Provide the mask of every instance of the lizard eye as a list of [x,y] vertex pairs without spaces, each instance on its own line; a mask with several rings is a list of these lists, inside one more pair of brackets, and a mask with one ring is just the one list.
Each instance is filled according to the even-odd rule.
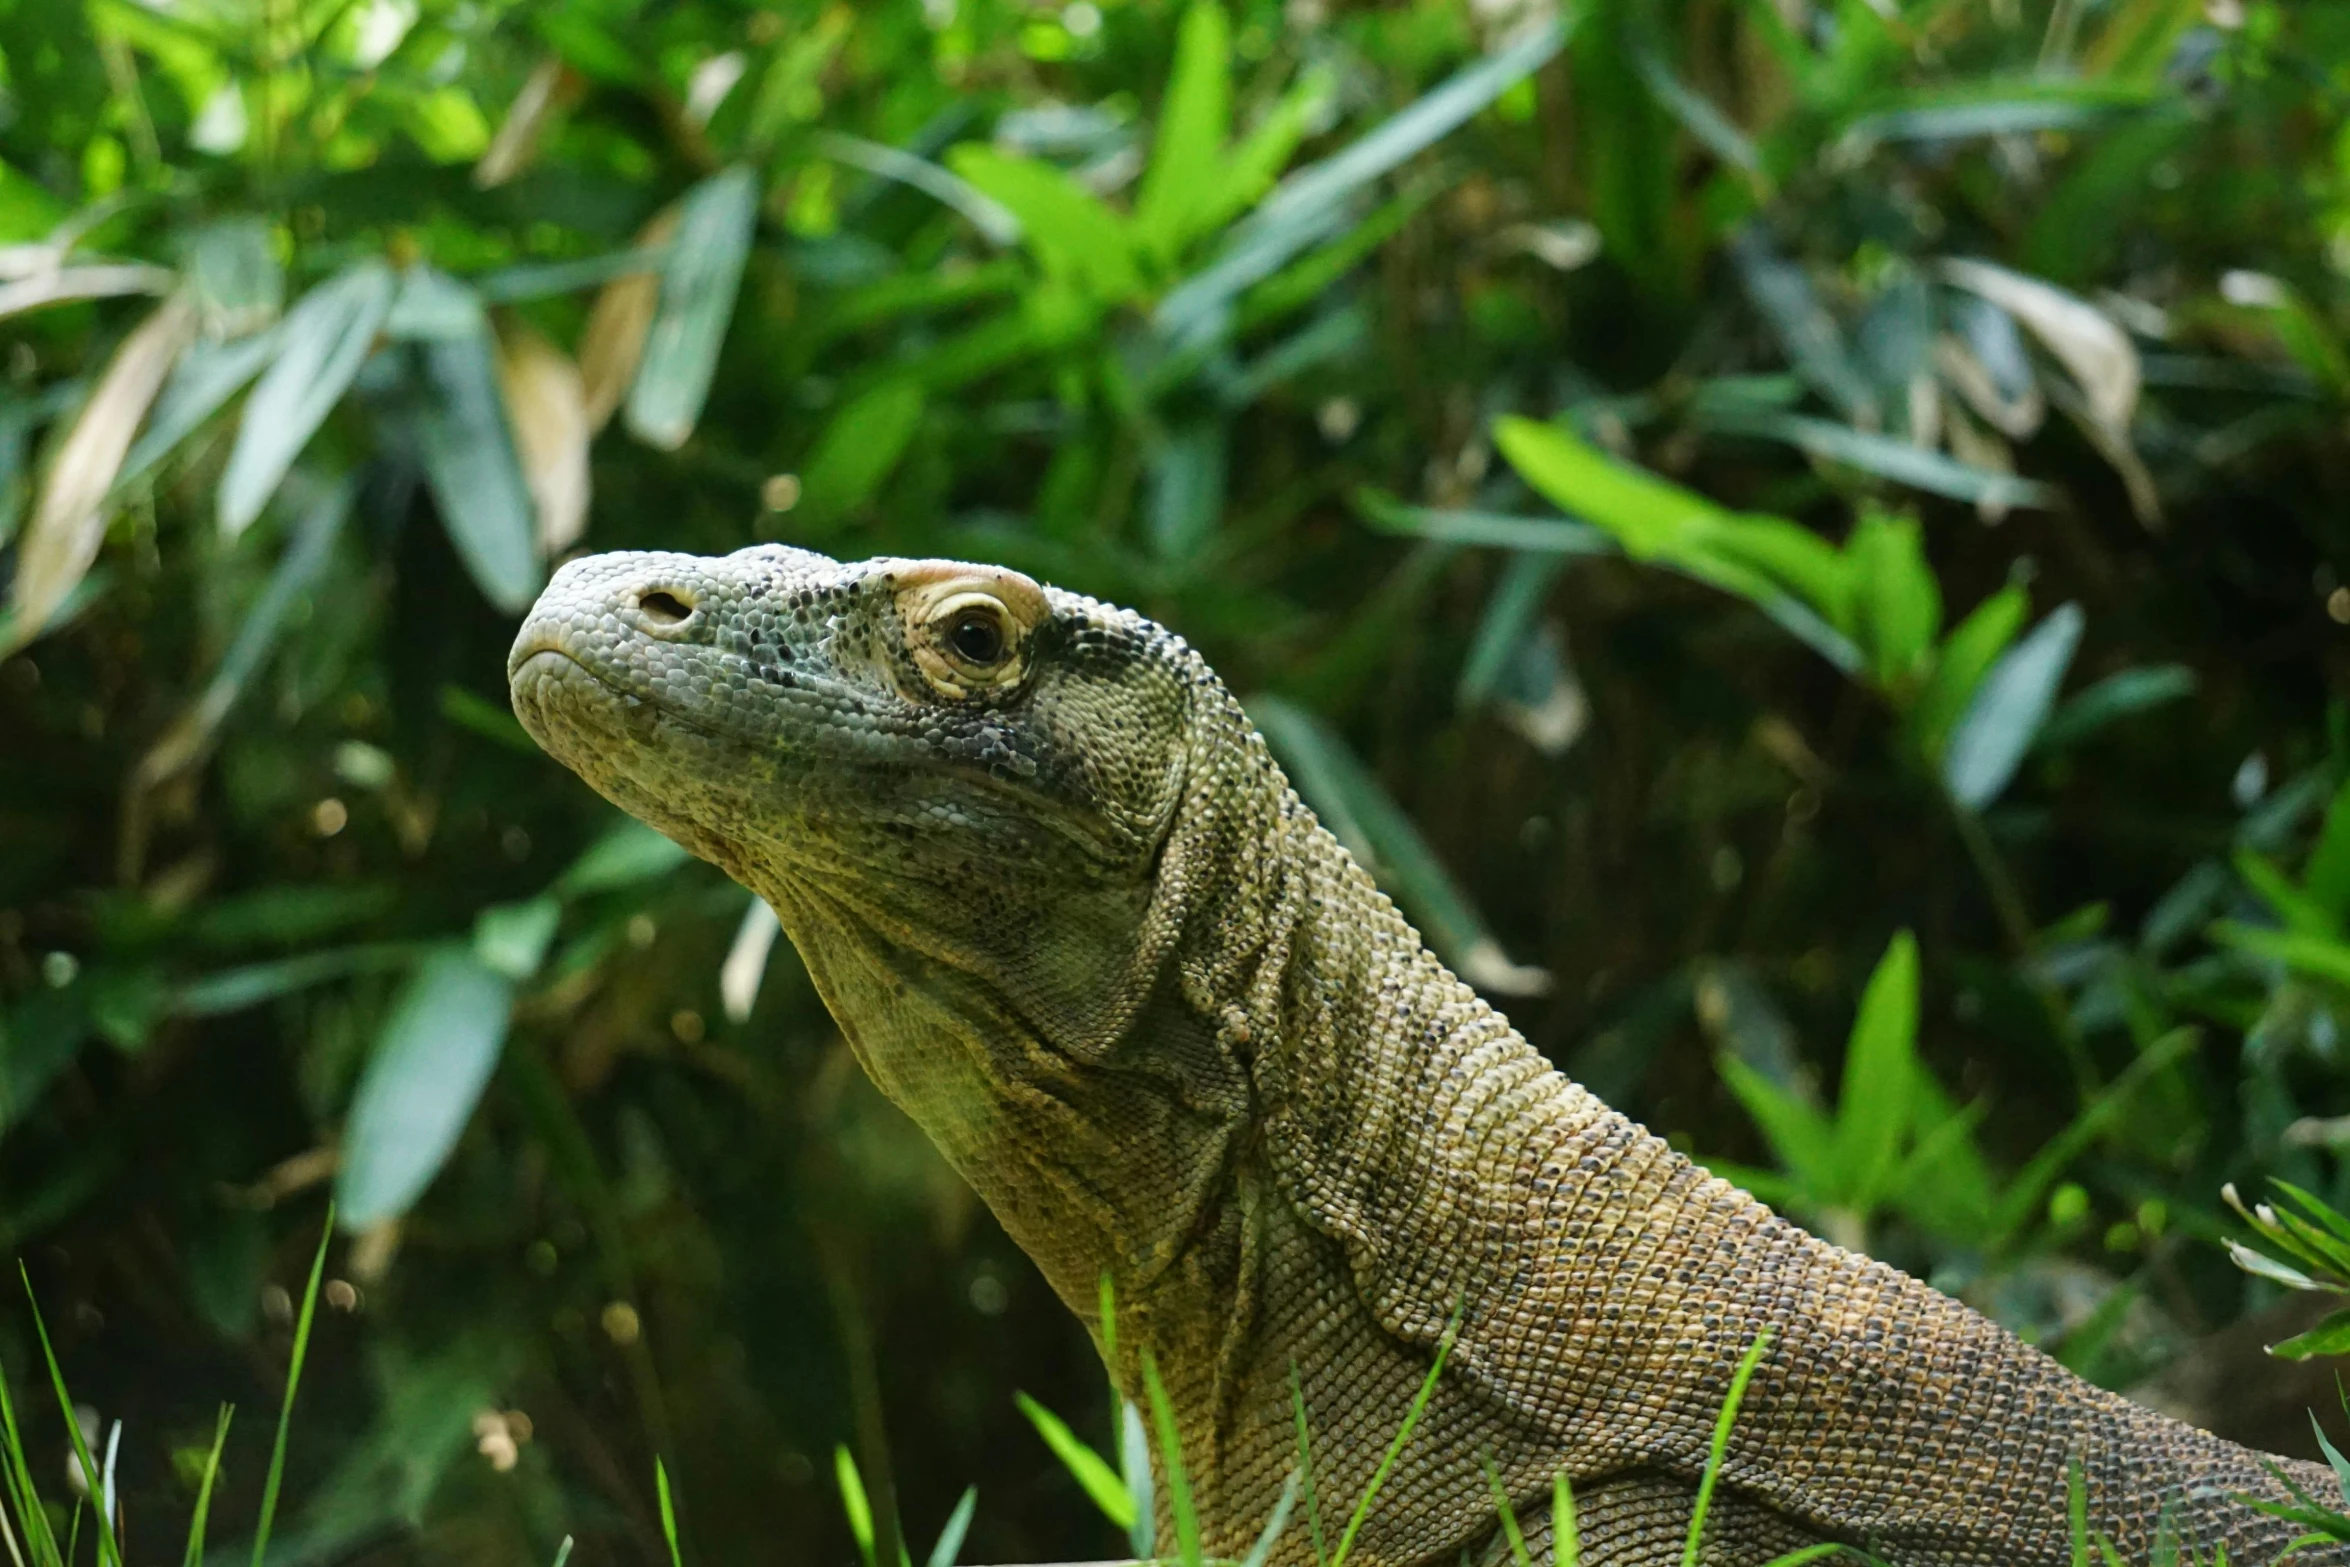
[[1006,693],[1016,690],[1027,676],[1031,636],[1050,616],[1050,607],[1041,588],[1019,574],[947,562],[914,562],[889,577],[906,624],[905,646],[911,663],[931,694],[954,702],[986,693]]
[[1002,611],[991,604],[972,603],[958,609],[945,628],[945,643],[960,660],[981,668],[993,666],[1003,658],[1009,641]]

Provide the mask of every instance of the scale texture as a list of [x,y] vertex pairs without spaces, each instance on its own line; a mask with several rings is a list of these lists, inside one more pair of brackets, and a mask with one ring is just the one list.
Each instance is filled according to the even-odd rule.
[[[1716,1416],[1739,1358],[1762,1332],[1773,1336],[1732,1437],[1702,1560],[1747,1567],[1820,1541],[1862,1546],[1900,1567],[2065,1567],[2067,1468],[2081,1466],[2090,1524],[2143,1564],[2166,1517],[2187,1547],[2266,1567],[2300,1531],[2233,1498],[2286,1496],[2270,1464],[2318,1496],[2333,1488],[2322,1469],[2269,1460],[2094,1388],[1950,1297],[1798,1229],[1569,1082],[1440,961],[1293,792],[1237,702],[1183,640],[1144,618],[986,565],[885,559],[851,564],[775,545],[714,559],[643,552],[566,564],[526,622],[509,663],[515,710],[540,743],[613,801],[729,872],[771,903],[863,1066],[926,1130],[1099,1339],[1097,1281],[1109,1274],[1120,1302],[1116,1379],[1137,1394],[1146,1349],[1167,1376],[1212,1553],[1243,1554],[1298,1462],[1291,1383],[1303,1394],[1325,1527],[1335,1528],[1375,1471],[1457,1310],[1455,1341],[1435,1394],[1355,1546],[1361,1567],[1506,1560],[1489,1486],[1499,1479],[1545,1561],[1552,1475],[1574,1478],[1590,1567],[1677,1563]],[[1308,1531],[1292,1526],[1275,1560],[1310,1562]],[[2326,1546],[2293,1559],[2344,1567],[2350,1552]]]

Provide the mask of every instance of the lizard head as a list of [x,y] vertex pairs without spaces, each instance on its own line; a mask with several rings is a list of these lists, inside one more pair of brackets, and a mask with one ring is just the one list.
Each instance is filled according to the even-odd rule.
[[1221,687],[1179,639],[1146,619],[987,565],[896,558],[844,564],[804,550],[763,545],[718,558],[627,552],[578,559],[560,568],[521,630],[508,665],[515,710],[530,734],[601,793],[760,893],[774,907],[865,1067],[964,1166],[991,1104],[1113,1049],[1152,986],[1137,973],[1166,950],[1160,856],[1183,800],[1195,703]]

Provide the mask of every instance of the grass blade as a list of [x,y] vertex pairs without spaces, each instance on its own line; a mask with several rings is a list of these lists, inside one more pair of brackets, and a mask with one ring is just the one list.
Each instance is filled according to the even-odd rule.
[[[87,1487],[96,1492],[98,1473],[70,1396],[24,1266],[20,1260],[20,1276],[24,1282],[38,1338],[56,1397],[71,1440],[72,1453]],[[111,1521],[101,1509],[98,1520],[100,1561],[118,1567],[122,1558],[114,1538]],[[79,1509],[77,1505],[65,1559],[71,1562],[78,1539]]]
[[1773,1335],[1766,1329],[1757,1335],[1743,1356],[1731,1380],[1730,1387],[1716,1421],[1709,1454],[1700,1483],[1683,1552],[1682,1567],[1698,1567],[1704,1526],[1723,1464],[1730,1435],[1751,1378],[1767,1352]]
[[1579,1528],[1571,1481],[1563,1469],[1554,1476],[1553,1491],[1553,1545],[1554,1567],[1581,1567]]
[[1293,1409],[1299,1458],[1299,1467],[1307,1508],[1310,1536],[1316,1567],[1325,1567],[1328,1561],[1313,1475],[1307,1415],[1298,1368],[1293,1358],[1290,1369]]
[[[835,1472],[845,1518],[864,1567],[877,1567],[874,1526],[870,1501],[854,1458],[846,1444],[837,1444],[835,1450]],[[663,1495],[666,1500],[665,1476],[663,1476]]]
[[[664,1463],[656,1458],[656,1481],[658,1505],[663,1535],[669,1554],[672,1567],[682,1567],[682,1554],[679,1542],[672,1491]],[[840,1451],[845,1456],[845,1448]]]
[[1349,1521],[1329,1566],[1342,1567],[1376,1498],[1430,1402],[1458,1333],[1466,1305],[1465,1298],[1457,1307],[1440,1340],[1427,1375],[1409,1407],[1405,1417]]
[[305,1360],[327,1253],[334,1230],[335,1212],[331,1200],[296,1322],[286,1388],[266,1479],[251,1559],[252,1567],[262,1567],[279,1500],[292,1414]]
[[553,1567],[566,1567],[574,1546],[574,1539],[567,1534],[560,1543],[557,1554],[554,1560]]
[[1515,1567],[1534,1567],[1523,1532],[1504,1486],[1489,1455],[1479,1454],[1492,1497]]
[[218,1415],[215,1440],[208,1455],[191,1517],[186,1548],[183,1560],[184,1567],[201,1567],[211,1497],[218,1474],[221,1456],[234,1411],[233,1406],[223,1405]]
[[[58,1558],[55,1538],[46,1513],[41,1507],[25,1457],[25,1451],[4,1375],[0,1375],[0,1477],[5,1479],[10,1501],[23,1523],[26,1543],[36,1563],[46,1564]],[[12,1556],[17,1548],[12,1534],[7,1539]],[[25,1567],[20,1558],[15,1567]]]
[[1300,1474],[1294,1469],[1285,1481],[1283,1489],[1262,1531],[1239,1567],[1265,1567],[1272,1550],[1287,1526],[1299,1494]]
[[1167,1475],[1169,1508],[1175,1524],[1179,1560],[1184,1567],[1204,1567],[1198,1517],[1182,1455],[1179,1429],[1154,1356],[1145,1351],[1143,1358],[1144,1381]]
[[1017,1405],[1056,1457],[1103,1514],[1120,1529],[1131,1529],[1135,1521],[1134,1499],[1122,1478],[1099,1454],[1077,1437],[1057,1415],[1023,1392],[1015,1394]]
[[967,1488],[951,1513],[926,1560],[926,1567],[955,1567],[955,1560],[961,1549],[975,1513],[977,1498],[976,1485]]

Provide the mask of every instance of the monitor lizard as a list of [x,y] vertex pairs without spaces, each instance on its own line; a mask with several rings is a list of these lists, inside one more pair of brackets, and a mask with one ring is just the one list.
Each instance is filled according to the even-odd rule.
[[[2078,1465],[2090,1525],[2142,1564],[2165,1517],[2190,1549],[2264,1567],[2301,1532],[2234,1499],[2332,1487],[2322,1468],[2267,1459],[2093,1387],[1978,1313],[1893,1268],[1812,1237],[1567,1079],[1450,970],[1300,800],[1238,702],[1183,639],[1142,616],[987,565],[894,558],[848,563],[774,544],[719,557],[619,552],[564,564],[522,627],[508,666],[515,710],[534,738],[605,796],[733,876],[771,904],[863,1068],[918,1122],[1101,1343],[1097,1283],[1108,1274],[1120,1300],[1114,1380],[1136,1394],[1146,1350],[1165,1373],[1210,1553],[1241,1554],[1298,1464],[1292,1383],[1306,1408],[1317,1493],[1338,1510],[1367,1485],[1449,1329],[1449,1359],[1351,1558],[1365,1567],[1507,1561],[1490,1486],[1514,1498],[1544,1563],[1552,1475],[1572,1477],[1590,1567],[1675,1563],[1732,1369],[1759,1334],[1773,1336],[1729,1441],[1702,1560],[1746,1567],[1816,1542],[1848,1542],[1901,1567],[2061,1567],[2071,1561],[2067,1475]],[[1306,1530],[1290,1529],[1276,1561],[1311,1561]],[[2295,1558],[2343,1567],[2350,1550],[2325,1545]]]

